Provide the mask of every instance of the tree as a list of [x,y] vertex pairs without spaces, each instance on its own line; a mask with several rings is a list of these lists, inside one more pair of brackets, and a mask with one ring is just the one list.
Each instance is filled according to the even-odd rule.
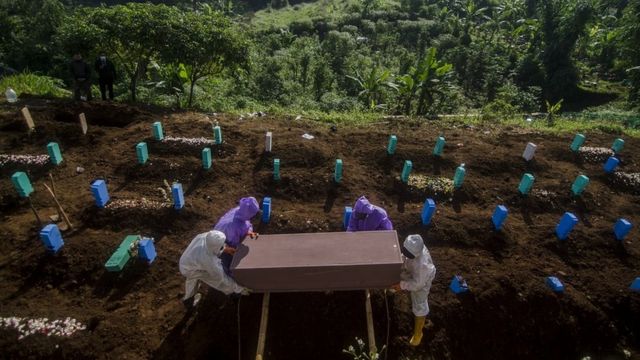
[[166,62],[176,64],[184,64],[189,83],[188,107],[192,106],[193,102],[194,89],[196,82],[208,76],[219,74],[225,69],[234,70],[247,67],[248,61],[248,42],[244,37],[241,30],[233,26],[227,17],[205,5],[201,12],[188,12],[182,13],[170,22],[170,30],[165,41],[166,46],[161,48],[161,56]]
[[640,105],[640,12],[640,0],[631,0],[624,10],[623,15],[620,20],[620,30],[618,40],[620,52],[621,64],[630,81],[631,87],[628,99],[631,104]]
[[368,75],[362,76],[357,70],[355,76],[347,76],[347,78],[351,79],[358,83],[361,90],[358,95],[364,99],[365,106],[369,107],[369,109],[374,109],[382,103],[382,91],[384,87],[395,87],[395,84],[387,81],[391,74],[389,70],[382,70],[379,74],[379,70],[377,66],[373,66]]

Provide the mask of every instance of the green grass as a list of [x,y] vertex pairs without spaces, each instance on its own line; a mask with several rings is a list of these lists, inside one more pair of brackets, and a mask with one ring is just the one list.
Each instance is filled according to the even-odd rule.
[[8,88],[12,88],[17,93],[18,97],[24,94],[47,97],[68,97],[72,93],[64,88],[64,84],[62,80],[36,74],[25,72],[0,79],[0,89],[4,92]]

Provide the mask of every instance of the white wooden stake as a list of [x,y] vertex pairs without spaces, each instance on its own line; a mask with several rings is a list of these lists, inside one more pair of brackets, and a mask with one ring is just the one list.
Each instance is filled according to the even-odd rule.
[[86,135],[88,128],[85,114],[84,113],[80,113],[79,116],[80,125],[82,130],[83,135]]
[[529,161],[533,159],[537,146],[531,142],[527,144],[524,152],[522,156],[527,161]]
[[30,113],[27,107],[25,107],[27,106],[23,107],[21,111],[25,120],[26,123],[30,131],[34,130],[35,126],[34,122]]
[[267,152],[271,152],[272,150],[272,132],[267,132],[265,138],[265,151]]

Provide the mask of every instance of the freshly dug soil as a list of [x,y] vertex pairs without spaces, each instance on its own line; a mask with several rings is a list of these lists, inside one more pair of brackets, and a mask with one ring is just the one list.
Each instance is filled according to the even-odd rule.
[[[389,359],[576,359],[584,357],[615,359],[640,356],[640,294],[629,291],[629,285],[640,273],[640,242],[635,228],[623,243],[613,239],[613,223],[622,216],[637,225],[640,221],[639,189],[618,186],[602,171],[602,164],[586,162],[568,149],[574,134],[550,135],[513,128],[447,126],[435,122],[389,121],[364,127],[339,127],[334,131],[326,124],[290,118],[257,117],[240,120],[235,116],[166,111],[105,102],[81,103],[28,99],[37,130],[28,135],[17,106],[0,106],[0,154],[45,154],[47,142],[59,142],[64,158],[62,165],[39,168],[11,165],[0,169],[0,231],[3,249],[0,253],[0,316],[75,318],[89,327],[67,338],[32,335],[20,340],[16,330],[0,330],[1,358],[224,359],[255,358],[262,294],[255,294],[235,300],[210,290],[194,313],[186,314],[180,301],[184,290],[177,260],[194,235],[206,231],[243,196],[272,197],[272,221],[268,224],[254,224],[261,234],[342,231],[342,211],[362,194],[386,209],[401,239],[414,232],[423,235],[438,269],[428,302],[431,309],[423,343],[415,350],[407,345],[414,324],[408,293],[371,292],[377,344]],[[264,359],[349,359],[341,350],[356,344],[356,337],[367,340],[363,290],[348,292],[272,294]],[[65,245],[56,256],[47,255],[38,237],[39,230],[27,202],[19,198],[9,178],[14,171],[27,171],[34,186],[33,203],[44,219],[57,212],[43,185],[51,172],[56,181],[56,191],[75,228],[63,233]],[[163,180],[182,182],[187,206],[179,213],[169,207],[158,209],[97,209],[88,186],[96,178],[106,179],[112,199],[162,201]],[[132,260],[121,274],[106,273],[104,263],[128,233],[154,237],[158,256],[150,266]],[[405,160],[412,160],[414,175],[452,178],[457,165],[466,163],[467,174],[463,187],[450,194],[434,194],[405,186],[398,180]],[[213,138],[211,119],[221,122],[224,144],[212,147],[214,158],[212,171],[201,170],[201,147],[154,141],[151,130],[152,121],[163,121],[165,136]],[[619,171],[639,173],[639,140],[627,137]],[[566,210],[575,213],[580,221],[566,242],[554,236],[555,225]],[[505,203],[510,213],[502,232],[493,231],[490,219],[495,206]],[[421,226],[420,214],[427,195],[437,200],[437,212],[430,227]],[[456,273],[466,278],[471,292],[456,296],[447,287]],[[534,191],[525,198],[516,189],[525,171],[535,175]],[[580,173],[592,180],[580,198],[571,197],[570,186]],[[587,134],[587,146],[608,147],[615,138],[611,134]],[[142,141],[149,143],[150,159],[143,167],[136,162],[135,145]],[[555,294],[544,285],[546,276],[557,276],[565,283],[565,294]],[[448,140],[442,159],[431,156],[436,137],[441,134]],[[344,179],[338,186],[331,181],[336,158],[344,160]],[[534,160],[527,164],[521,156],[527,141],[539,145]],[[390,133],[398,136],[397,154],[388,157],[386,147]],[[272,181],[272,159],[280,158],[282,180]],[[273,153],[263,153],[265,131],[273,131]],[[83,137],[76,117],[84,111],[90,131]],[[316,136],[311,141],[301,137],[305,132]]]

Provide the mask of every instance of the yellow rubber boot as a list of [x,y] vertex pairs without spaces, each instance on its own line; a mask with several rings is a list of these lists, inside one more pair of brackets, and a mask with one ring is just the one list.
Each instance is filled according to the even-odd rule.
[[418,346],[421,342],[423,335],[423,328],[426,320],[426,316],[417,316],[415,317],[414,326],[414,333],[410,340],[410,345],[413,346]]

